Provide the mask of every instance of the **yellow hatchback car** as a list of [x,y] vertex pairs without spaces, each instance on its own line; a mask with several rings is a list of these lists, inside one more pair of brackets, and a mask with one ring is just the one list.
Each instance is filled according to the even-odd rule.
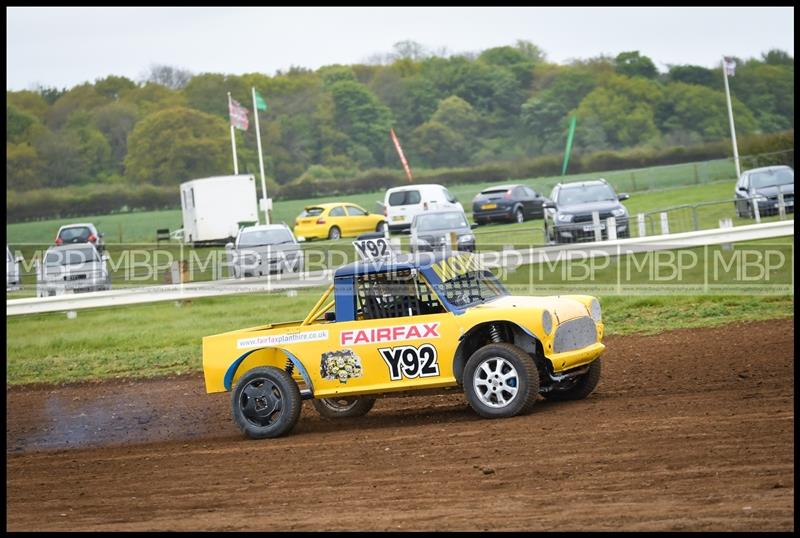
[[337,239],[341,237],[354,236],[369,232],[384,232],[386,224],[384,215],[370,213],[358,205],[350,203],[327,203],[305,207],[303,212],[295,219],[294,234],[298,239],[310,240],[315,239]]

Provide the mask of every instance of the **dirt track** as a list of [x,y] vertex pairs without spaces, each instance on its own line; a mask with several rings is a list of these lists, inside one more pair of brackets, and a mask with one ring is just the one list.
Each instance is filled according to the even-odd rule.
[[672,331],[657,336],[608,338],[603,377],[597,391],[585,401],[562,403],[539,402],[531,415],[504,420],[484,421],[469,410],[462,394],[382,399],[367,417],[342,421],[323,420],[306,401],[300,422],[288,437],[263,441],[244,440],[230,419],[228,394],[205,395],[201,376],[132,382],[7,390],[7,530],[486,530],[794,530],[794,336],[793,319],[709,329]]

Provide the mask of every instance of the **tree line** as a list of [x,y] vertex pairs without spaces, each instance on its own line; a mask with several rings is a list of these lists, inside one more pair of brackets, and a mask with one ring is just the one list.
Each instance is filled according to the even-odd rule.
[[[318,181],[346,181],[371,169],[401,169],[388,133],[391,127],[396,131],[413,171],[484,165],[562,153],[570,116],[578,117],[573,149],[576,154],[637,148],[655,151],[722,140],[730,136],[721,68],[674,64],[660,74],[651,59],[635,51],[560,64],[549,62],[540,47],[522,40],[513,45],[492,48],[473,54],[436,55],[411,41],[396,44],[393,53],[364,64],[326,66],[316,70],[295,67],[275,75],[203,73],[197,74],[169,66],[154,66],[146,80],[136,81],[113,75],[67,89],[47,88],[7,92],[7,192],[96,185],[145,186],[176,186],[187,179],[232,173],[227,93],[250,109],[250,129],[236,132],[240,173],[259,173],[250,88],[255,87],[268,103],[268,110],[259,114],[266,175],[272,188]],[[794,128],[794,58],[782,50],[769,50],[759,58],[737,59],[736,74],[730,81],[737,134],[774,133]]]

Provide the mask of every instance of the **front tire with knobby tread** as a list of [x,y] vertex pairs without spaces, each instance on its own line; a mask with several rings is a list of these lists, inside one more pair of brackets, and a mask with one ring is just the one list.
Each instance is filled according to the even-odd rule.
[[[466,363],[463,377],[465,394],[469,404],[477,414],[485,418],[501,418],[510,417],[530,412],[536,402],[539,391],[539,376],[537,367],[530,355],[515,345],[507,343],[493,343],[482,347],[473,353]],[[513,395],[505,401],[509,388],[517,388]],[[500,385],[491,386],[494,377]],[[485,392],[475,386],[480,385],[486,388]],[[515,379],[515,386],[511,385],[510,380]],[[511,377],[504,380],[503,375]],[[516,373],[512,374],[511,367]]]

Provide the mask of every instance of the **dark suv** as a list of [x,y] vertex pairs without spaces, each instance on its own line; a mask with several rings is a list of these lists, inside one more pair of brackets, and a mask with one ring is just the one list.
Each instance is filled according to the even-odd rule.
[[612,186],[604,179],[556,185],[553,189],[549,201],[545,203],[545,232],[548,242],[553,243],[591,241],[595,239],[593,212],[598,212],[602,239],[608,239],[607,218],[612,217],[616,219],[617,238],[630,238],[628,210],[620,203],[630,197],[624,193],[616,194]]
[[755,218],[754,204],[757,202],[760,216],[772,215],[779,213],[779,203],[778,199],[779,193],[783,193],[785,212],[793,212],[794,206],[794,178],[793,169],[785,165],[780,165],[753,169],[743,172],[736,186],[735,193],[735,208],[738,217]]

